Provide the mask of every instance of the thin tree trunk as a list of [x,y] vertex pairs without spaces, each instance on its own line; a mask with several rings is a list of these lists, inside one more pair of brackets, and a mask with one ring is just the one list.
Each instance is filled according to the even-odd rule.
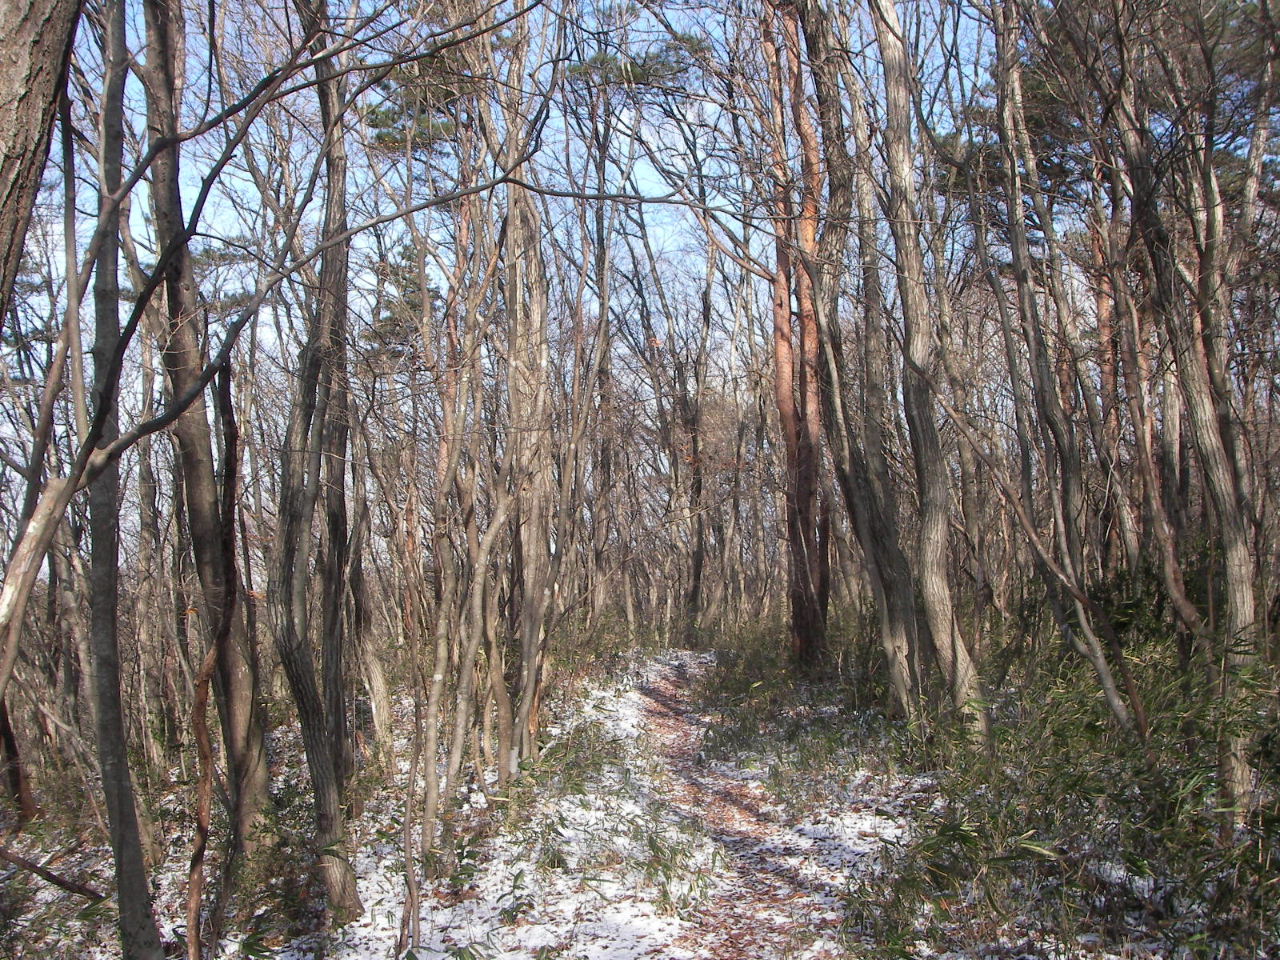
[[[255,658],[239,595],[241,589],[236,565],[226,555],[227,545],[234,543],[235,516],[222,514],[206,401],[201,393],[172,427],[177,441],[191,543],[202,594],[204,619],[211,641],[219,643],[217,654],[218,705],[222,716],[223,736],[232,773],[233,846],[251,856],[263,838],[258,836],[269,799],[269,780],[264,738],[265,720],[259,698]],[[163,357],[173,396],[180,396],[197,385],[204,367],[203,322],[190,255],[185,244],[177,144],[159,152],[153,166],[151,195],[158,244],[173,250],[166,265],[165,290],[168,313],[168,337]],[[145,7],[149,55],[145,65],[152,141],[176,136],[181,80],[178,74],[184,54],[182,10],[173,0],[147,0]],[[224,611],[232,612],[225,637],[217,637]]]
[[[1023,334],[1027,347],[1034,404],[1047,435],[1043,460],[1055,489],[1052,504],[1059,563],[1082,594],[1085,586],[1083,535],[1085,506],[1081,460],[1072,423],[1064,408],[1053,376],[1041,312],[1032,288],[1030,251],[1025,224],[1022,167],[1027,166],[1027,181],[1035,191],[1036,164],[1025,135],[1020,72],[1015,46],[1017,12],[1007,4],[1000,22],[999,66],[1000,92],[1000,134],[1006,169],[1006,193],[1012,260]],[[1122,708],[1117,696],[1112,671],[1095,630],[1114,641],[1114,633],[1109,620],[1095,618],[1090,610],[1074,599],[1072,603],[1080,631],[1068,630],[1073,643],[1093,665],[1118,721],[1146,741],[1149,734],[1144,704],[1117,640],[1109,645],[1125,683],[1130,708]],[[1059,313],[1066,313],[1062,297],[1048,267]],[[1045,226],[1051,256],[1056,256],[1051,226]],[[1036,208],[1042,220],[1048,217],[1047,207],[1035,197]]]
[[[163,952],[152,908],[129,761],[121,694],[118,626],[119,570],[119,466],[114,460],[101,471],[89,488],[91,556],[90,573],[90,634],[95,670],[96,727],[100,770],[106,802],[115,867],[121,943],[125,960],[162,960]],[[101,443],[110,443],[118,432],[118,418],[113,400],[115,385],[107,380],[120,334],[118,267],[118,211],[104,213],[109,229],[99,250],[94,281],[95,330],[94,359],[94,394],[100,409],[95,413],[104,422]],[[125,41],[125,12],[122,0],[108,0],[104,13],[106,74],[102,112],[100,208],[107,209],[105,198],[117,189],[121,180],[124,84],[128,63]],[[111,405],[103,417],[103,401]]]
[[[1214,681],[1222,710],[1228,713],[1237,707],[1240,674],[1255,660],[1257,623],[1254,584],[1256,571],[1249,548],[1246,497],[1237,482],[1242,473],[1229,451],[1239,451],[1240,444],[1230,437],[1233,422],[1219,418],[1205,339],[1215,337],[1220,321],[1208,290],[1223,281],[1217,271],[1215,252],[1201,265],[1202,277],[1197,302],[1188,314],[1179,309],[1176,295],[1177,253],[1160,211],[1149,144],[1133,123],[1125,123],[1120,132],[1133,189],[1133,216],[1151,264],[1153,302],[1173,347],[1178,385],[1214,512],[1223,552],[1227,601],[1220,646],[1214,653],[1221,663]],[[1234,722],[1225,722],[1219,745],[1220,788],[1224,805],[1237,820],[1243,818],[1252,803],[1252,771],[1248,761],[1249,739]],[[1219,235],[1220,202],[1213,187],[1208,160],[1203,161],[1212,202],[1205,209],[1206,237]],[[1130,92],[1124,88],[1121,101],[1129,118],[1135,114]]]

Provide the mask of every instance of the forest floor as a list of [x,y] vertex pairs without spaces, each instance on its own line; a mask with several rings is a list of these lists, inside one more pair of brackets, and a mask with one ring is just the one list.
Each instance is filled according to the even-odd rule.
[[[910,842],[914,827],[942,805],[930,777],[900,774],[848,711],[797,692],[750,688],[754,708],[726,711],[724,695],[710,697],[714,654],[673,650],[590,685],[549,708],[543,757],[504,795],[472,789],[454,826],[453,874],[422,889],[419,943],[406,955],[419,960],[640,960],[751,960],[905,956],[938,958],[1149,957],[1154,950],[1107,954],[1086,934],[1066,944],[1037,936],[1035,923],[1015,916],[967,945],[907,938],[888,943],[865,921],[867,894],[883,889],[888,853]],[[365,783],[368,802],[350,826],[364,917],[340,929],[297,935],[319,916],[319,906],[295,910],[291,929],[280,920],[280,904],[313,899],[316,889],[284,875],[271,878],[240,907],[221,942],[219,956],[300,960],[382,960],[394,957],[405,905],[402,800],[407,761]],[[112,909],[82,910],[83,902],[46,886],[30,896],[44,916],[63,916],[56,933],[26,910],[17,956],[110,958],[117,955]],[[157,914],[165,939],[177,949],[183,937],[183,889],[190,836],[173,829],[165,835],[171,854],[155,873]],[[290,784],[298,814],[305,813],[305,775],[299,753],[276,735],[276,782]],[[109,890],[108,858],[87,848],[60,867]],[[305,817],[298,815],[299,850],[305,841]]]
[[[669,651],[553,705],[543,757],[506,799],[495,831],[458,829],[457,872],[424,892],[417,960],[641,960],[823,960],[851,957],[925,957],[941,960],[1152,957],[1169,955],[1136,943],[1118,954],[1103,950],[1097,937],[1083,931],[1066,943],[1045,933],[1029,901],[1026,915],[948,933],[946,921],[925,917],[932,936],[917,939],[915,918],[928,908],[908,900],[904,935],[887,938],[878,916],[866,922],[894,869],[892,857],[943,804],[931,777],[899,773],[873,727],[860,727],[858,715],[804,687],[755,682],[736,703],[719,688],[714,653]],[[357,864],[367,916],[339,931],[294,942],[281,960],[368,960],[393,956],[405,896],[399,843],[391,839],[381,847],[365,843]],[[476,790],[468,800],[476,824],[486,823],[494,799]],[[373,809],[365,813],[364,830],[379,819]]]
[[[543,758],[547,780],[530,784],[528,798],[518,797],[501,830],[461,856],[462,870],[424,895],[418,960],[441,958],[580,958],[584,960],[826,958],[851,956],[842,931],[850,877],[875,867],[881,845],[906,835],[912,810],[931,801],[927,780],[851,770],[828,806],[810,806],[797,816],[771,788],[769,764],[759,755],[712,761],[702,748],[716,717],[703,711],[693,691],[711,662],[709,654],[674,652],[662,655],[616,685],[587,691],[560,726],[548,730],[554,755]],[[287,958],[301,960],[320,955],[348,960],[390,956],[399,930],[402,862],[396,857],[359,861],[367,917],[333,934],[297,942]],[[472,804],[486,806],[484,795],[474,794]]]

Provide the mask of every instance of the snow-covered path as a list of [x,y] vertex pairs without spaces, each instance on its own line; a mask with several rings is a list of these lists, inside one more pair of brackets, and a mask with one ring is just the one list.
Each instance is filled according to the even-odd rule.
[[[613,757],[578,783],[534,798],[469,860],[464,878],[425,892],[422,916],[423,941],[412,953],[419,960],[442,958],[534,960],[556,957],[590,960],[715,960],[846,957],[840,942],[841,900],[851,876],[869,867],[882,840],[903,836],[905,820],[885,812],[915,785],[855,771],[849,777],[866,790],[798,816],[769,791],[767,770],[705,761],[700,748],[711,718],[699,715],[690,695],[691,686],[710,663],[707,655],[673,651],[648,663],[638,679],[587,694],[561,727],[547,730],[553,741],[581,736],[588,726]],[[403,888],[399,852],[388,846],[357,859],[367,917],[319,941],[298,942],[287,956],[293,960],[321,956],[351,960],[389,957],[393,952]]]
[[666,663],[640,691],[646,723],[646,732],[666,764],[668,777],[660,789],[664,799],[716,844],[722,856],[713,894],[691,915],[689,926],[673,944],[695,957],[730,960],[798,954],[816,958],[841,955],[833,940],[842,915],[838,907],[843,885],[839,861],[854,860],[866,850],[837,849],[829,835],[788,825],[778,802],[758,779],[728,767],[708,765],[699,758],[706,721],[690,707],[686,694],[691,678],[687,659]]
[[[788,760],[777,730],[746,730],[739,749],[726,746],[726,718],[703,714],[698,695],[714,666],[713,654],[670,650],[556,703],[542,732],[543,756],[504,796],[469,786],[455,818],[454,874],[421,885],[420,940],[399,960],[643,960],[831,960],[852,955],[840,937],[851,888],[876,866],[882,843],[905,837],[914,812],[932,801],[928,782],[867,768],[857,746],[842,746],[820,769]],[[218,945],[217,960],[394,960],[406,902],[403,815],[408,765],[402,758],[369,775],[364,812],[348,824],[364,916],[342,928],[298,935],[287,930],[322,914],[315,887],[283,873],[243,899],[253,915],[234,912]],[[27,955],[54,960],[114,960],[119,951],[106,905],[92,909],[58,889],[40,884],[34,900],[44,919],[28,918]],[[185,882],[191,835],[179,822],[165,833],[167,855],[154,871],[154,907],[163,938],[176,952],[185,938]],[[300,748],[280,737],[278,789],[293,793],[304,831],[308,818]],[[108,851],[80,841],[74,861],[53,861],[69,874],[108,888]],[[761,715],[764,727],[823,723],[824,711],[786,698],[785,713]],[[51,857],[33,834],[22,851],[43,861]]]

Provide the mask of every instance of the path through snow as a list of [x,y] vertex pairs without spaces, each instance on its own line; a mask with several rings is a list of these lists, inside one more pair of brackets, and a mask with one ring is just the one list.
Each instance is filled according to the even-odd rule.
[[[649,662],[637,682],[588,694],[554,736],[565,737],[589,723],[612,742],[614,757],[576,790],[538,801],[485,844],[465,882],[425,892],[423,910],[423,943],[413,952],[419,960],[442,958],[621,960],[767,960],[772,957],[817,960],[847,956],[840,945],[841,897],[852,875],[870,867],[883,840],[903,836],[905,819],[886,813],[920,784],[863,772],[852,777],[858,789],[827,807],[793,815],[767,788],[767,772],[705,761],[699,752],[709,721],[691,702],[690,687],[711,664],[709,655],[674,651]],[[296,943],[286,957],[296,960],[322,955],[340,960],[384,959],[393,953],[403,896],[402,861],[393,843],[370,848],[356,861],[367,917],[325,938]]]
[[691,918],[690,927],[675,942],[693,957],[732,960],[776,956],[835,957],[844,955],[836,940],[843,913],[840,902],[852,872],[865,868],[883,839],[902,835],[903,824],[877,815],[864,798],[850,798],[847,809],[795,823],[757,775],[723,764],[710,765],[700,760],[700,746],[707,720],[694,712],[686,697],[691,672],[706,665],[679,655],[670,659],[640,691],[648,732],[666,763],[669,776],[662,791],[664,799],[682,816],[687,818],[724,853],[714,892]]
[[[847,898],[878,869],[881,845],[904,838],[921,813],[939,804],[930,781],[860,768],[857,744],[845,742],[815,765],[777,758],[789,741],[777,735],[789,725],[822,740],[824,711],[795,698],[761,730],[753,731],[700,713],[695,690],[715,664],[710,653],[666,652],[607,686],[598,686],[559,706],[544,734],[544,757],[504,799],[472,788],[460,817],[459,870],[422,891],[421,941],[411,952],[417,960],[792,960],[832,960],[866,951],[845,950],[839,935]],[[342,928],[283,943],[281,918],[271,917],[271,896],[305,895],[296,878],[282,878],[286,888],[258,898],[258,916],[237,918],[235,928],[261,928],[260,935],[228,934],[220,944],[219,960],[392,960],[406,900],[401,820],[408,764],[401,760],[350,826],[364,917]],[[22,887],[33,886],[24,916],[5,917],[6,883],[14,871],[0,871],[0,923],[21,921],[0,944],[19,944],[19,956],[55,960],[114,960],[119,954],[111,911],[21,875]],[[1168,955],[1155,946],[1106,953],[1088,933],[1068,948],[1017,917],[982,935],[998,949],[972,946],[944,954],[918,942],[915,955],[955,960],[974,956],[1145,957]],[[191,835],[173,814],[165,838],[168,855],[153,874],[157,920],[166,943],[178,951],[184,938],[185,880]],[[34,831],[22,836],[20,853],[108,890],[110,852],[79,837],[47,844]],[[301,796],[301,749],[284,730],[276,743],[280,780]],[[722,749],[741,734],[741,752]],[[165,803],[181,804],[187,795],[175,791]]]

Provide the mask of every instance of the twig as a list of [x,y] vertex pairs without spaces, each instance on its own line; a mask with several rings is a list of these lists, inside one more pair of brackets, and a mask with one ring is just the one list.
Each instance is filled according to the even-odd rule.
[[63,877],[32,861],[0,846],[0,859],[33,873],[50,883],[67,891],[94,901],[105,899],[105,894],[99,892],[91,887]]

